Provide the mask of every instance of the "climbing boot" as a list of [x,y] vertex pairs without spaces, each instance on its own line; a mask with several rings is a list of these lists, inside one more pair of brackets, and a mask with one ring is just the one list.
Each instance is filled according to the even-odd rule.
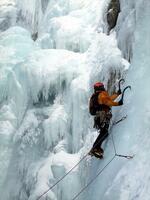
[[101,151],[98,149],[91,149],[89,153],[89,155],[94,156],[101,159],[102,157],[103,159],[103,155],[102,151]]
[[100,147],[99,151],[103,154],[104,154],[104,150]]

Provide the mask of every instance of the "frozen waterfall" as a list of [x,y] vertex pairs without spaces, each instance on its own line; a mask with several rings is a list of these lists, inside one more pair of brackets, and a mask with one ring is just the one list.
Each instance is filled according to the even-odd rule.
[[[120,12],[115,26],[108,34],[107,13],[111,0],[11,0],[1,0],[0,5],[0,151],[0,191],[2,200],[35,200],[51,187],[79,162],[80,164],[55,186],[41,197],[42,200],[72,200],[107,164],[114,155],[113,145],[111,135],[114,137],[117,152],[123,154],[136,156],[130,161],[116,157],[97,179],[78,196],[78,200],[113,200],[149,200],[149,163],[148,159],[149,151],[149,120],[150,116],[148,87],[149,83],[149,67],[150,59],[149,54],[150,34],[149,16],[150,4],[149,0],[120,0]],[[93,91],[93,83],[97,81],[103,81],[110,94],[118,88],[118,81],[121,77],[127,79],[123,86],[132,85],[132,91],[126,93],[123,107],[113,109],[113,121],[116,121],[127,114],[126,120],[110,128],[111,134],[104,144],[105,155],[103,160],[87,157],[80,162],[83,157],[90,149],[97,135],[97,131],[93,128],[93,119],[88,112],[88,100]]]

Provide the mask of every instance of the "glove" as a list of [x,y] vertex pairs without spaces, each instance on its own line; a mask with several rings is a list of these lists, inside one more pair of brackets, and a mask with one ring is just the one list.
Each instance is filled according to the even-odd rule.
[[119,95],[122,93],[120,88],[117,92],[118,96]]
[[123,105],[123,100],[121,99],[118,103],[118,105]]

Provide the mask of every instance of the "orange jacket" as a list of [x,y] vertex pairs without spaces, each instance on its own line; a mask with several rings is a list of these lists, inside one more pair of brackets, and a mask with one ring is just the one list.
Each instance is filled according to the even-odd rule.
[[118,102],[114,102],[114,101],[119,95],[118,94],[114,94],[110,96],[109,95],[107,91],[103,91],[99,93],[101,94],[98,95],[98,103],[101,104],[111,107],[114,106],[119,106]]

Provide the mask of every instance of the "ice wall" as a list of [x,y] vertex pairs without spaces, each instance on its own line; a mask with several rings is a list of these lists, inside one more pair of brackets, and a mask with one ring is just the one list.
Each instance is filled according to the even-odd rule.
[[[149,153],[149,146],[150,142],[149,137],[150,130],[149,119],[149,95],[148,86],[150,85],[149,74],[149,67],[150,61],[149,54],[150,34],[149,36],[150,28],[149,16],[150,2],[148,1],[141,1],[136,4],[136,9],[137,15],[136,20],[138,23],[136,24],[135,41],[132,65],[128,77],[128,82],[133,85],[133,91],[131,97],[130,95],[129,104],[127,110],[131,110],[129,113],[129,122],[128,120],[123,133],[125,136],[129,138],[129,145],[132,150],[136,155],[133,161],[130,162],[123,166],[119,173],[117,175],[114,181],[112,186],[106,195],[105,199],[109,199],[113,198],[108,197],[110,193],[113,194],[115,193],[114,198],[122,200],[123,199],[138,199],[136,200],[142,199],[144,200],[149,199],[149,188],[148,190],[150,184],[149,179],[150,176],[149,171],[149,161],[148,157]],[[127,129],[126,126],[130,127],[130,129]]]
[[14,25],[15,25],[16,21],[17,13],[16,5],[14,1],[15,0],[1,0],[0,3],[0,32],[3,31],[7,30],[10,27]]
[[116,27],[115,28],[115,29],[117,33],[117,39],[119,48],[121,49],[124,57],[130,62],[133,56],[133,49],[134,37],[134,33],[136,25],[137,19],[136,20],[137,12],[137,2],[133,0],[134,1],[126,0],[128,1],[120,0],[120,5],[121,11],[119,14]]
[[87,50],[91,43],[92,38],[94,37],[94,33],[99,20],[102,21],[102,13],[100,9],[95,10],[96,6],[97,8],[104,7],[103,2],[95,1],[94,2],[90,1],[66,1],[62,0],[57,2],[50,1],[49,3],[42,22],[40,32],[40,36],[38,42],[42,48],[46,48],[67,49],[76,52],[84,52]]
[[43,14],[42,9],[42,5],[44,6],[45,5],[44,2],[45,2],[44,0],[42,4],[41,2],[41,0],[35,0],[31,1],[27,0],[19,1],[21,0],[16,0],[17,10],[17,24],[28,29],[31,33],[31,34],[35,34],[38,33],[39,27],[39,25],[41,22]]
[[[127,114],[128,116],[126,120],[118,125],[113,127],[111,132],[114,136],[117,151],[124,154],[135,154],[135,158],[129,161],[121,160],[117,158],[112,162],[102,175],[98,178],[88,194],[89,199],[96,200],[98,196],[105,200],[115,199],[116,200],[131,200],[135,199],[138,200],[142,199],[144,200],[149,199],[149,165],[149,161],[148,157],[149,153],[149,132],[150,128],[149,123],[149,103],[148,99],[150,94],[148,90],[149,80],[149,65],[150,61],[149,56],[149,48],[150,40],[149,31],[150,33],[149,24],[149,15],[150,1],[139,1],[134,4],[136,13],[135,36],[134,34],[135,41],[133,47],[133,57],[130,69],[127,76],[127,84],[132,84],[132,92],[127,94],[126,97],[125,104],[120,111],[118,116]],[[106,154],[108,153],[107,157],[111,156],[110,152],[113,152],[111,137],[110,138],[107,144]],[[102,168],[101,164],[96,164],[96,170],[98,171]],[[99,187],[101,190],[96,189]],[[110,151],[109,151],[107,151],[109,147]]]
[[7,30],[7,31],[0,34],[0,92],[0,133],[1,141],[0,146],[1,150],[0,159],[1,173],[0,177],[1,183],[0,189],[3,190],[4,179],[6,178],[10,158],[13,145],[12,135],[20,125],[25,114],[28,103],[27,93],[25,95],[25,90],[21,85],[19,81],[15,72],[16,68],[21,65],[21,64],[29,53],[32,48],[33,44],[32,40],[30,39],[30,35],[27,31],[23,29],[18,27],[12,28]]
[[[33,199],[36,197],[49,186],[47,177],[50,177],[50,185],[62,174],[74,164],[80,157],[76,155],[72,156],[68,153],[77,152],[82,145],[82,141],[85,136],[87,127],[83,127],[82,124],[87,115],[87,107],[85,103],[87,100],[87,84],[86,69],[84,64],[85,60],[85,55],[79,54],[65,50],[40,50],[31,39],[29,32],[19,27],[14,27],[1,34],[0,42],[1,46],[1,99],[1,136],[4,138],[7,133],[9,138],[13,137],[12,144],[12,153],[5,180],[2,190],[2,195],[3,199],[29,199]],[[79,185],[79,176],[77,172],[73,172],[72,177],[76,179],[74,187],[78,189]],[[59,189],[64,191],[69,183],[67,178],[65,189],[63,184]],[[52,192],[48,194],[49,198],[56,195]],[[51,174],[49,170],[49,166],[54,168]],[[48,171],[45,175],[42,173],[44,168]],[[3,167],[3,155],[1,155],[1,164]],[[80,113],[80,122],[76,119]],[[60,191],[57,196],[62,196],[62,192]],[[77,84],[82,80],[82,86]],[[5,174],[1,174],[3,180]],[[62,158],[66,156],[66,161]],[[42,182],[42,186],[37,186]],[[7,150],[6,156],[9,157]],[[1,144],[2,148],[5,145]],[[65,192],[63,192],[64,199]],[[4,190],[4,185],[6,186]]]

